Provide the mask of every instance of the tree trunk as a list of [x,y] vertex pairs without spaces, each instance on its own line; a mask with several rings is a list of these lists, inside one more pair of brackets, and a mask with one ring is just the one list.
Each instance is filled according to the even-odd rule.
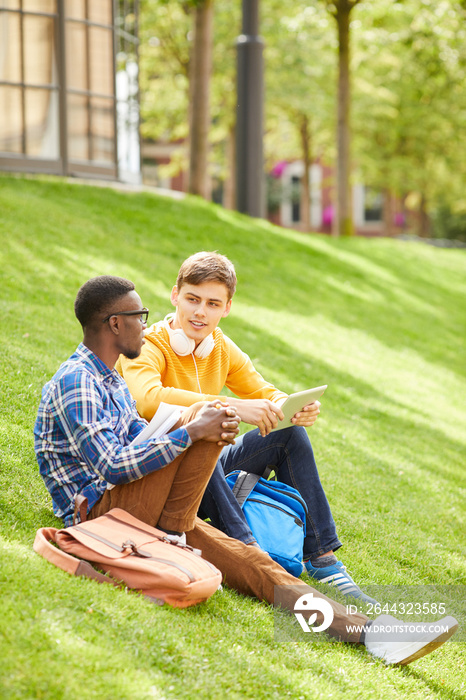
[[195,7],[194,18],[194,32],[190,71],[190,130],[189,139],[190,147],[189,170],[189,192],[210,199],[210,186],[208,174],[208,157],[209,147],[208,140],[210,124],[210,82],[212,67],[213,11],[213,0],[206,0]]
[[430,237],[431,229],[430,218],[427,212],[427,200],[424,192],[421,196],[421,199],[419,209],[419,237]]
[[393,196],[389,189],[383,189],[383,216],[384,236],[392,236],[394,227],[394,217]]
[[336,8],[334,15],[337,23],[339,50],[339,63],[337,105],[337,179],[336,224],[335,235],[354,235],[350,190],[350,13],[358,0],[339,0],[335,4]]
[[311,194],[310,169],[311,163],[310,146],[311,140],[309,124],[309,118],[305,115],[301,115],[299,126],[303,165],[304,163],[304,172],[301,184],[301,226],[304,231],[310,231],[311,227],[310,205],[311,199]]

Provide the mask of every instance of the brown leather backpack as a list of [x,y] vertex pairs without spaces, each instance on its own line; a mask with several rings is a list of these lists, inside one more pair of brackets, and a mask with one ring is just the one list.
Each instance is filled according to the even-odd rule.
[[[121,509],[116,508],[99,517],[61,530],[51,527],[38,530],[33,547],[35,551],[52,563],[71,574],[91,578],[118,586],[122,584],[143,594],[159,604],[166,603],[174,607],[187,607],[207,600],[221,585],[221,571],[201,557],[201,552],[187,545],[169,540],[164,532],[146,524]],[[94,566],[105,573],[100,573]]]

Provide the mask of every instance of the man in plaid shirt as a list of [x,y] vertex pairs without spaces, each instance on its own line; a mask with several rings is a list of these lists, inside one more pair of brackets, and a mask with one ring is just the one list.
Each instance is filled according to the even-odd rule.
[[[41,475],[52,497],[54,513],[68,525],[72,523],[75,498],[79,495],[87,498],[89,515],[95,517],[99,504],[105,507],[110,500],[116,501],[129,490],[120,488],[134,483],[129,502],[125,502],[126,510],[134,510],[138,505],[143,477],[153,476],[143,482],[151,518],[158,517],[158,526],[169,532],[181,532],[193,528],[196,510],[192,504],[199,501],[222,447],[232,441],[238,432],[238,421],[235,409],[219,404],[197,404],[194,411],[185,411],[176,430],[158,439],[149,439],[133,447],[132,441],[146,425],[146,421],[140,418],[125,383],[113,368],[119,353],[136,358],[142,346],[148,311],[144,308],[132,282],[120,278],[102,276],[88,281],[79,291],[75,304],[76,316],[83,326],[84,338],[73,355],[64,363],[43,390],[34,431],[36,453]],[[185,494],[180,498],[179,494],[156,507],[151,504],[151,491],[169,493],[183,479]],[[202,440],[202,449],[190,447]]]
[[[53,500],[54,512],[68,524],[72,520],[75,500],[79,495],[87,498],[87,517],[94,518],[117,506],[152,526],[157,526],[176,538],[186,533],[187,544],[202,550],[204,557],[221,570],[228,585],[243,594],[253,596],[294,612],[304,630],[305,620],[323,627],[330,635],[354,644],[364,644],[369,652],[391,664],[407,664],[437,648],[457,630],[458,622],[449,616],[432,624],[422,624],[423,630],[413,636],[408,625],[388,615],[381,615],[371,622],[363,613],[354,613],[291,575],[260,549],[231,538],[196,517],[199,504],[223,446],[233,443],[238,431],[239,419],[234,408],[223,402],[195,404],[185,411],[172,432],[159,438],[148,439],[135,446],[131,443],[147,423],[138,416],[125,383],[113,368],[119,354],[133,359],[140,354],[148,314],[131,282],[118,277],[102,276],[90,280],[79,290],[75,303],[75,313],[83,328],[83,342],[44,388],[34,429],[36,454],[41,474]],[[388,639],[379,629],[384,627],[398,630]]]

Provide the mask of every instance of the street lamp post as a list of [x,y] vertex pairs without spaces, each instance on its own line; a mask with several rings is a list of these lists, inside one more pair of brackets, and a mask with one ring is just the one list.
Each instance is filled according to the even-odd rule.
[[263,217],[265,213],[265,198],[263,154],[263,41],[258,34],[259,24],[259,0],[242,0],[242,33],[237,40],[237,109],[236,154],[236,206],[237,210],[255,217]]

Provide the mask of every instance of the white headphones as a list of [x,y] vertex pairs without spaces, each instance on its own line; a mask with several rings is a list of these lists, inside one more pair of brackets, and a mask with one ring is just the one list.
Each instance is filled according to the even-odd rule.
[[202,359],[206,358],[211,353],[214,348],[214,341],[213,334],[209,334],[199,345],[196,349],[195,345],[195,341],[187,336],[182,329],[177,329],[173,330],[170,326],[170,321],[174,318],[174,314],[169,314],[164,318],[164,323],[169,335],[170,346],[177,355],[182,356],[186,356],[194,353],[197,358]]

